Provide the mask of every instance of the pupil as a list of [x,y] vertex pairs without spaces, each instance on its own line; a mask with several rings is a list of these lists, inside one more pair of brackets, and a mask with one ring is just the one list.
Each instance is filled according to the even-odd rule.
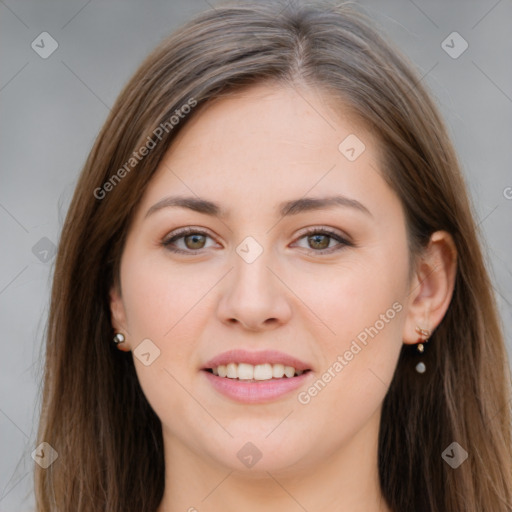
[[[329,237],[326,235],[313,235],[312,237],[314,240],[314,242],[312,243],[317,244],[317,242],[320,246],[316,245],[318,246],[315,248],[323,249],[328,247],[329,243]],[[318,239],[322,239],[323,237],[323,244],[321,240],[319,243]]]
[[[185,238],[187,247],[189,248],[196,249],[202,248],[201,241],[204,245],[204,235],[196,234],[192,235],[189,235]],[[191,240],[192,238],[192,243],[193,247],[189,247],[191,246],[187,242]],[[196,246],[197,243],[199,243],[199,247]]]

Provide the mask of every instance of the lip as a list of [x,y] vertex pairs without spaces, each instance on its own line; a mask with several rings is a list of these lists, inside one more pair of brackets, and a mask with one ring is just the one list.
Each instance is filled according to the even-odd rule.
[[[237,402],[248,404],[256,404],[274,401],[288,394],[303,385],[310,377],[312,367],[303,361],[282,352],[271,350],[253,352],[240,349],[235,349],[220,354],[211,359],[201,368],[201,372],[216,391]],[[289,378],[274,379],[263,381],[246,381],[217,376],[205,370],[230,363],[244,363],[254,365],[269,363],[293,367],[297,370],[305,372],[300,375]]]
[[295,377],[255,382],[249,382],[217,376],[205,370],[201,372],[217,392],[235,401],[246,404],[256,404],[274,401],[288,394],[303,385],[306,380],[309,379],[312,372],[307,372]]
[[269,363],[272,364],[281,364],[293,367],[298,371],[312,370],[312,366],[300,360],[282,352],[271,350],[252,352],[240,349],[235,349],[220,354],[205,363],[202,370],[211,369],[220,365],[226,365],[229,363],[244,363],[254,365]]

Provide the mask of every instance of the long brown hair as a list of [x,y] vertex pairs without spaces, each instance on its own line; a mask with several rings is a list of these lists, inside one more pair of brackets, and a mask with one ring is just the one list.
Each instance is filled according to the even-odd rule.
[[[44,388],[38,442],[47,441],[60,455],[48,469],[35,468],[35,490],[38,512],[156,511],[163,495],[164,466],[161,424],[139,386],[131,354],[114,349],[108,296],[111,285],[118,282],[120,258],[132,215],[148,183],[176,134],[207,102],[255,83],[310,84],[325,91],[327,97],[349,109],[380,140],[382,174],[399,196],[406,215],[411,261],[422,251],[434,231],[447,230],[454,239],[458,255],[455,289],[448,311],[431,339],[424,357],[429,371],[421,375],[414,371],[417,356],[404,344],[390,389],[384,401],[379,442],[379,472],[383,493],[392,511],[473,512],[504,512],[512,509],[512,462],[510,400],[510,379],[502,329],[459,164],[440,116],[411,65],[374,30],[364,15],[348,5],[276,3],[218,7],[201,14],[173,34],[151,53],[122,91],[96,141],[81,174],[61,235],[54,276],[47,336]],[[440,455],[454,441],[470,453],[468,459],[455,470]],[[168,120],[186,105],[197,105],[176,123]],[[140,158],[140,149],[151,140],[155,145]]]

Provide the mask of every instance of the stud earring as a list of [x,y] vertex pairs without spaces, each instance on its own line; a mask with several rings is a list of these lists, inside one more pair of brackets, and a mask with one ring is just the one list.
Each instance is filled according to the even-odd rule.
[[[420,333],[420,338],[418,341],[417,348],[418,352],[423,353],[425,349],[424,344],[428,342],[428,339],[430,335],[430,331],[426,329],[423,329],[418,326],[416,326],[416,331],[419,335]],[[425,336],[425,340],[422,340],[421,336]]]
[[125,336],[121,333],[116,333],[114,337],[113,338],[113,342],[117,345],[118,345],[125,342]]
[[[419,353],[423,353],[425,349],[425,345],[428,341],[430,335],[430,331],[426,329],[423,329],[416,325],[416,332],[420,335],[420,339],[418,340],[417,349]],[[426,370],[426,365],[420,361],[415,368],[418,373],[424,373]],[[421,337],[425,336],[424,341]]]

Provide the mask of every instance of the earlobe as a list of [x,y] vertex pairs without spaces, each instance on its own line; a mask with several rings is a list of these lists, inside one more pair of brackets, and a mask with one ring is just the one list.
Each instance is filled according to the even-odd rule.
[[125,314],[124,305],[118,288],[114,285],[111,289],[109,294],[110,300],[111,321],[115,334],[113,341],[119,350],[128,351],[129,349],[127,338],[126,316]]
[[403,334],[403,343],[412,344],[418,343],[418,337],[417,326],[432,333],[441,322],[448,309],[454,290],[457,265],[457,251],[451,235],[445,231],[438,231],[432,234],[429,244],[419,261],[415,276],[411,284],[409,295],[409,306]]

